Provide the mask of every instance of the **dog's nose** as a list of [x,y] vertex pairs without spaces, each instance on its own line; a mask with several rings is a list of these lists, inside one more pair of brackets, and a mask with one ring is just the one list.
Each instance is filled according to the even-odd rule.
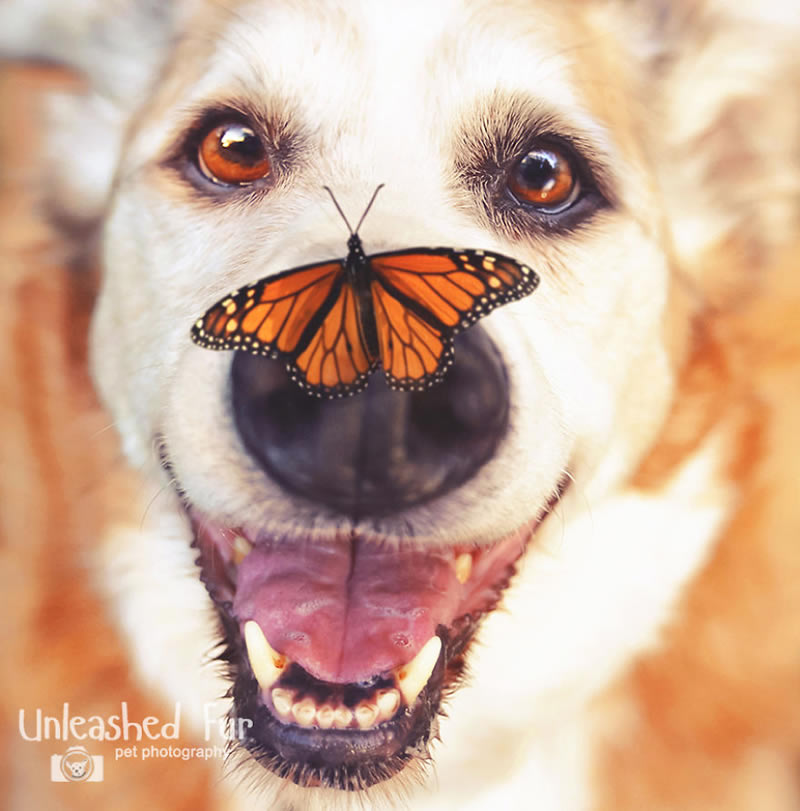
[[291,381],[282,363],[238,351],[232,364],[232,401],[235,424],[247,450],[269,476],[290,491],[356,517],[393,513],[442,495],[468,480],[492,455],[508,424],[508,379],[498,351],[481,327],[475,326],[455,339],[455,361],[442,382],[423,392],[390,391],[380,371],[373,375],[365,392],[343,399],[323,400],[311,397]]

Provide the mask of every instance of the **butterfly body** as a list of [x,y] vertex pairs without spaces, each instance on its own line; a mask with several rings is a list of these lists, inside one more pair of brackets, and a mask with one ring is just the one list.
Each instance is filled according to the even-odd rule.
[[192,339],[202,347],[219,350],[237,350],[284,360],[293,380],[312,395],[330,398],[346,396],[362,391],[375,368],[382,366],[390,388],[409,391],[425,390],[442,379],[453,360],[453,337],[499,306],[527,295],[537,287],[539,279],[533,270],[509,257],[487,251],[424,247],[367,255],[356,231],[350,234],[346,259],[309,264],[280,273],[228,294],[192,326]]
[[358,235],[353,233],[348,240],[348,253],[344,263],[347,282],[355,292],[359,326],[361,336],[370,358],[378,358],[379,354],[378,336],[375,321],[371,287],[372,283],[372,273],[370,264]]

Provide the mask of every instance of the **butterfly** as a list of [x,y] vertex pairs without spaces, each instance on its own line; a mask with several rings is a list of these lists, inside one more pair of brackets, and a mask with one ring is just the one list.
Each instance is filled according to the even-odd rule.
[[238,350],[281,360],[286,363],[291,379],[310,394],[327,398],[345,397],[365,389],[371,372],[382,366],[389,388],[405,391],[423,391],[441,380],[454,361],[453,337],[496,308],[534,292],[540,279],[532,269],[505,255],[481,250],[421,247],[366,255],[357,232],[382,186],[377,187],[355,230],[351,227],[331,190],[325,186],[350,232],[347,258],[313,263],[283,271],[230,293],[213,306],[192,326],[191,337],[200,347],[216,350]]

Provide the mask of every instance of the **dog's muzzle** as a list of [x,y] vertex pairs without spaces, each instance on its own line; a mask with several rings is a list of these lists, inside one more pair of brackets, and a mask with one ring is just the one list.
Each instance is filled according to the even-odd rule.
[[[185,497],[200,555],[201,576],[217,606],[224,627],[235,715],[253,722],[242,743],[268,769],[301,785],[357,790],[392,777],[413,762],[426,763],[428,743],[436,734],[441,696],[462,677],[465,652],[483,615],[495,608],[530,537],[557,498],[509,535],[458,545],[433,545],[414,538],[373,537],[382,525],[403,522],[404,512],[420,506],[447,511],[450,495],[491,459],[508,428],[509,383],[501,355],[479,325],[456,338],[455,361],[443,382],[424,392],[390,391],[378,372],[363,393],[342,400],[320,401],[297,388],[280,362],[240,353],[233,358],[230,409],[245,450],[272,481],[340,528],[323,541],[300,525],[279,535],[253,526],[221,526]],[[174,479],[165,442],[164,463]]]

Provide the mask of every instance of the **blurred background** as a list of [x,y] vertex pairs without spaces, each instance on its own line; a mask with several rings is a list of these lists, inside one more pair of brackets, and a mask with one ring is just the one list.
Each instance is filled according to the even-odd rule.
[[[75,740],[28,741],[22,737],[20,710],[25,710],[25,735],[36,735],[36,712],[62,720],[65,711],[85,718],[119,716],[122,700],[135,721],[151,715],[167,720],[163,705],[151,697],[132,673],[107,609],[101,604],[90,549],[102,529],[117,522],[141,494],[122,463],[112,424],[96,401],[86,369],[86,335],[96,283],[96,268],[86,260],[93,247],[78,223],[65,222],[43,205],[41,132],[45,94],[53,90],[80,90],[80,78],[51,66],[0,62],[0,367],[0,746],[0,807],[17,810],[118,808],[133,811],[152,806],[154,791],[162,808],[200,810],[214,806],[216,793],[203,760],[127,758],[124,768],[114,768],[116,746],[112,742],[86,741],[90,754],[105,758],[103,783],[51,782],[51,758],[62,755]],[[176,747],[191,744],[182,730]]]

